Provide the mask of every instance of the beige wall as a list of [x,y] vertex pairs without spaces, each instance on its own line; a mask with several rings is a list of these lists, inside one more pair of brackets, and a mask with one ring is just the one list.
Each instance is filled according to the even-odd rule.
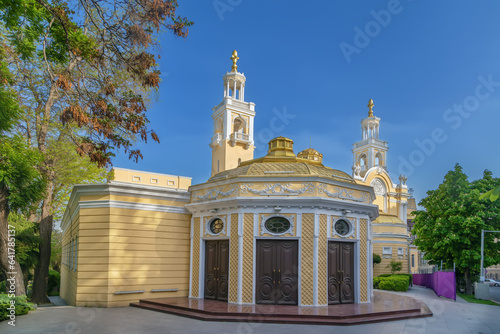
[[[74,260],[79,253],[76,249],[79,248],[79,239],[76,243],[74,240],[77,240],[79,227],[79,218],[75,217],[67,230],[63,235],[62,246],[63,244],[61,275],[65,279],[61,279],[60,295],[69,305],[75,305],[77,292],[78,266],[77,258],[71,269],[73,259],[72,261],[71,256]],[[76,254],[72,254],[71,247],[71,241],[75,242],[75,245]]]
[[[63,267],[61,282],[61,296],[71,305],[108,307],[125,306],[144,298],[188,296],[190,236],[190,214],[170,212],[163,212],[158,209],[151,209],[152,204],[157,208],[183,208],[185,202],[155,198],[108,195],[79,196],[68,210],[76,216],[75,222],[65,228],[63,243],[70,239],[70,234],[78,234],[78,264],[76,272],[69,272]],[[129,202],[138,208],[106,207],[105,201]],[[145,293],[116,294],[117,291],[145,290]],[[174,292],[151,292],[157,289],[179,289]],[[149,209],[141,209],[141,205],[150,205]]]

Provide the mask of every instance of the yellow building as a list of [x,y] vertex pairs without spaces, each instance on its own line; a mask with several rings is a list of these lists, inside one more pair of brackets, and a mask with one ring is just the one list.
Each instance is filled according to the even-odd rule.
[[[191,178],[114,168],[113,177],[104,184],[75,186],[62,221],[63,235],[63,265],[61,283],[61,295],[70,305],[111,307],[124,306],[142,299],[161,297],[182,297],[215,299],[237,304],[276,304],[314,306],[341,303],[367,303],[373,299],[372,277],[386,271],[385,266],[391,259],[404,262],[404,271],[408,272],[409,241],[406,222],[408,194],[404,176],[396,186],[386,171],[387,143],[378,139],[379,119],[373,115],[371,101],[368,118],[362,121],[363,137],[354,147],[353,175],[322,165],[323,155],[310,147],[295,155],[292,139],[281,137],[270,140],[267,156],[253,159],[255,104],[245,101],[245,76],[236,69],[237,54],[233,51],[233,68],[223,76],[223,101],[212,110],[213,133],[210,143],[212,151],[212,168],[210,180],[191,186]],[[383,262],[373,269],[372,256],[374,252],[383,256]]]
[[394,184],[387,171],[387,164],[388,142],[379,139],[380,119],[373,114],[374,101],[370,99],[368,105],[368,117],[361,121],[362,133],[362,140],[353,144],[353,178],[360,184],[372,186],[376,195],[374,204],[378,205],[380,215],[372,222],[373,228],[373,252],[381,256],[382,262],[374,266],[374,276],[391,272],[387,265],[392,261],[402,262],[402,273],[410,273],[410,267],[409,258],[411,241],[407,226],[408,206],[408,189],[406,183],[406,176],[400,175],[398,184]]

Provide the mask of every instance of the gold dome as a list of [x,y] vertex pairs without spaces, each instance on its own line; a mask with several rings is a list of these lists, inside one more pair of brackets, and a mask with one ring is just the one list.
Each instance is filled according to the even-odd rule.
[[[356,183],[350,175],[342,171],[330,168],[322,165],[321,160],[316,160],[305,158],[295,156],[293,152],[293,140],[283,137],[279,137],[269,141],[269,150],[267,155],[257,159],[241,162],[239,167],[221,172],[216,174],[209,179],[209,182],[218,181],[224,179],[239,177],[317,177],[331,179],[343,182]],[[307,151],[313,155],[317,154],[322,157],[322,155],[313,149],[306,149],[300,153]]]
[[372,222],[374,223],[378,223],[401,224],[405,224],[400,218],[394,215],[384,214],[385,213],[380,213],[380,215]]
[[314,149],[310,148],[309,148],[302,151],[297,154],[297,157],[314,161],[322,162],[323,155]]

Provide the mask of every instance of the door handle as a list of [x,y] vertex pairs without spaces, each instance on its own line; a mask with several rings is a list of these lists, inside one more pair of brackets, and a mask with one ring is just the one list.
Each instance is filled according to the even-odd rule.
[[278,284],[282,283],[281,282],[281,273],[279,268],[278,270],[279,276],[278,280]]

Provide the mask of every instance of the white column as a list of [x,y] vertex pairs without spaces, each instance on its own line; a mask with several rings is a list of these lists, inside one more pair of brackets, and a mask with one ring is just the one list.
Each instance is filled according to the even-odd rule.
[[242,82],[240,92],[240,100],[244,101],[244,85]]
[[314,229],[313,252],[313,306],[318,306],[318,249],[319,227],[319,214],[316,213],[314,216]]
[[243,266],[242,268],[243,260],[243,213],[238,213],[238,277],[237,302],[238,304],[242,304],[242,284],[243,286],[242,277]]
[[227,80],[226,83],[225,97],[228,97],[229,95],[229,80]]
[[234,80],[233,96],[233,98],[237,99],[236,98],[236,80]]
[[254,119],[251,115],[249,118],[248,130],[249,140],[249,141],[253,143],[254,139]]

